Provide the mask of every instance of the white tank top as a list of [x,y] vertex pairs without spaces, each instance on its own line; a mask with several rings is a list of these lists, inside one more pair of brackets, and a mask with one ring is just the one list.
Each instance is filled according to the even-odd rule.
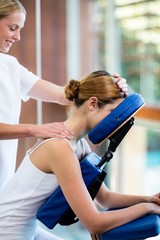
[[[54,139],[48,139],[39,143],[30,150],[28,151],[16,173],[14,175],[9,181],[5,188],[1,191],[0,196],[0,239],[15,240],[33,240],[36,232],[37,223],[36,216],[37,211],[39,208],[45,201],[55,190],[59,186],[56,176],[53,174],[47,174],[36,168],[31,162],[29,157],[32,152],[45,142]],[[82,158],[85,154],[85,145],[87,146],[84,140],[79,142],[78,154]]]

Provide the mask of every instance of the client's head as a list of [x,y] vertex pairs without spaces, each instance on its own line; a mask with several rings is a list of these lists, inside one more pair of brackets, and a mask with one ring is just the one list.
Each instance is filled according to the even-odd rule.
[[111,75],[105,71],[96,71],[84,77],[79,81],[75,80],[70,80],[68,84],[65,89],[66,98],[70,101],[73,101],[74,105],[75,106],[77,110],[82,109],[83,109],[84,116],[88,116],[87,113],[89,112],[93,119],[92,120],[90,126],[91,128],[100,121],[116,107],[119,103],[123,101],[123,97],[124,98],[122,93],[118,88],[116,84],[116,79]]

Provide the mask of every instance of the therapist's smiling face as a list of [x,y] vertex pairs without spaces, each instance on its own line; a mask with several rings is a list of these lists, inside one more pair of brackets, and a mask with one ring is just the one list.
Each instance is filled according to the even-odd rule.
[[1,19],[0,20],[0,52],[6,53],[8,52],[15,41],[19,41],[20,39],[20,32],[21,30],[24,26],[25,21],[26,17],[24,13],[23,12],[19,12],[17,11]]

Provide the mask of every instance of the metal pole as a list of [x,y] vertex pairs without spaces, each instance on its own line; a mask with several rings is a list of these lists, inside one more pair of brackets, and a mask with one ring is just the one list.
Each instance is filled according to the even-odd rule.
[[[35,8],[36,24],[36,74],[40,77],[38,78],[42,78],[42,70],[41,53],[41,0],[36,0],[35,3]],[[42,102],[39,100],[37,100],[37,124],[42,124]]]

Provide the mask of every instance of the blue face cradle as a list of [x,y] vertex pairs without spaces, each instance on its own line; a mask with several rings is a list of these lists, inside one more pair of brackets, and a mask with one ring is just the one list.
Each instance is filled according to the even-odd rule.
[[90,131],[88,134],[89,140],[94,144],[99,144],[105,140],[106,139],[107,139],[114,133],[128,120],[138,111],[139,111],[142,106],[144,106],[144,100],[139,93],[135,93],[126,97],[123,102],[122,102],[108,115],[92,129]]

